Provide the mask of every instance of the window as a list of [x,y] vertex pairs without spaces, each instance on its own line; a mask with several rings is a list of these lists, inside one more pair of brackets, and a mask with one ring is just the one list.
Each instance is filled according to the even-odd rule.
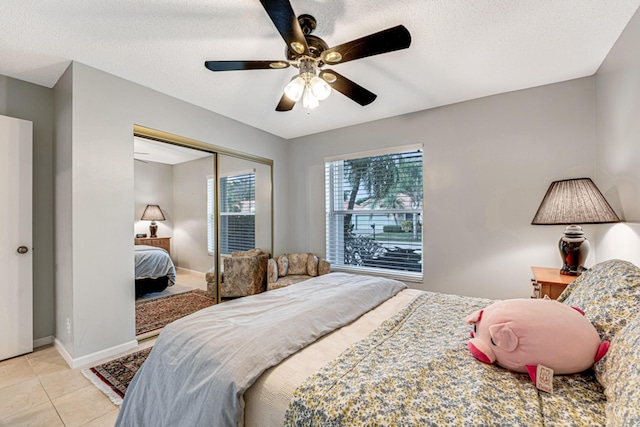
[[[221,254],[230,255],[232,251],[242,251],[252,249],[255,245],[255,172],[249,172],[220,178],[221,206]],[[209,255],[215,255],[215,192],[213,176],[207,176],[207,183],[207,234],[208,238],[207,242]]]
[[255,247],[255,172],[251,171],[229,176],[220,177],[220,251],[222,255],[229,254],[234,251],[242,251],[249,250]]
[[418,146],[397,148],[390,152],[339,159],[325,160],[327,256],[333,266],[337,268],[374,271],[418,278],[422,276],[422,216],[423,210],[422,165],[422,149]]

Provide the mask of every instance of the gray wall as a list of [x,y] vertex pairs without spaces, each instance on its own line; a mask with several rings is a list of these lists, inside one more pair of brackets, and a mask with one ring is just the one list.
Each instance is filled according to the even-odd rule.
[[53,305],[54,287],[54,214],[53,153],[53,90],[0,75],[0,114],[33,122],[33,284],[33,311],[34,315],[33,334],[35,340],[54,336],[54,309]]
[[[55,186],[54,212],[55,222],[55,249],[54,260],[56,264],[55,277],[55,338],[64,346],[70,345],[73,341],[73,332],[70,327],[73,310],[74,295],[73,290],[73,261],[72,257],[73,253],[69,248],[73,246],[72,219],[72,162],[72,141],[73,137],[72,120],[73,111],[72,106],[72,69],[68,68],[54,88],[55,102],[54,114],[55,118],[55,130],[54,134],[55,146],[54,180]],[[67,329],[67,319],[69,323]]]
[[637,44],[640,39],[640,12],[636,12],[596,75],[597,111],[596,173],[597,183],[618,214],[626,222],[619,224],[598,226],[597,257],[599,261],[615,258],[629,260],[640,266],[640,73],[640,51]]
[[310,251],[325,254],[324,215],[324,157],[418,143],[424,144],[424,281],[413,286],[428,290],[494,298],[527,297],[531,294],[531,266],[561,267],[560,258],[556,246],[564,226],[531,226],[531,221],[551,181],[565,178],[593,176],[595,161],[595,94],[593,77],[499,95],[300,138],[289,142],[288,161],[291,165],[290,193],[297,195],[295,204],[296,220],[291,225],[291,251]]
[[[56,305],[58,319],[72,318],[72,341],[64,343],[64,348],[75,361],[85,361],[102,351],[129,343],[135,339],[133,242],[132,238],[134,203],[133,128],[134,124],[164,131],[208,143],[276,160],[274,188],[283,188],[289,167],[278,160],[283,158],[286,147],[282,139],[79,63],[71,64],[72,74],[72,118],[58,124],[72,127],[72,153],[71,224],[61,224],[57,232],[68,237],[60,250],[72,254],[70,260],[57,255],[57,262],[63,264],[57,277],[58,282],[71,283],[72,296],[58,293],[58,297],[68,301]],[[288,221],[286,208],[276,215],[276,244],[282,246],[288,235],[279,232]],[[288,206],[288,195],[283,191],[275,194],[278,206]],[[97,235],[95,224],[101,224],[105,232]],[[73,300],[70,312],[68,300]]]
[[205,158],[173,165],[150,162],[135,162],[135,216],[135,233],[145,233],[149,235],[149,221],[140,221],[141,216],[147,204],[157,204],[162,208],[166,221],[157,221],[158,228],[157,235],[161,237],[171,237],[171,256],[176,266],[205,273],[213,266],[214,258],[208,255],[207,246],[207,193],[206,178],[214,173],[213,154]]
[[166,221],[155,221],[158,227],[157,236],[164,237],[173,237],[174,223],[173,178],[173,166],[165,164],[152,162],[145,163],[134,161],[134,229],[132,233],[132,239],[135,234],[145,234],[150,235],[149,227],[150,221],[142,221],[141,218],[145,208],[149,204],[159,205],[165,217]]
[[173,192],[175,225],[173,235],[174,260],[177,266],[191,270],[202,272],[207,272],[214,264],[214,257],[208,255],[207,244],[207,177],[214,174],[214,157],[212,156],[179,164],[173,166]]

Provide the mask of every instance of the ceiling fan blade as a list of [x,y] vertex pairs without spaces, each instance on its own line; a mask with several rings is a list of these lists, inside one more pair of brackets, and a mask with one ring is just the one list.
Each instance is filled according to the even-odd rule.
[[371,92],[363,87],[341,75],[332,70],[320,71],[319,76],[323,79],[334,89],[356,102],[362,106],[365,106],[371,103],[376,99],[377,95]]
[[329,65],[333,65],[346,62],[353,60],[375,55],[408,48],[411,43],[411,36],[408,30],[402,24],[394,27],[333,47],[322,52],[321,57],[322,61]]
[[289,111],[295,106],[296,102],[287,97],[285,94],[283,94],[278,105],[277,104],[276,111],[282,112]]
[[281,69],[289,67],[289,63],[281,60],[277,60],[275,61],[205,61],[205,67],[212,71],[225,71],[244,70],[267,69]]
[[301,55],[309,55],[309,49],[304,35],[297,18],[291,6],[289,0],[260,0],[264,8],[282,37],[285,41],[288,47],[294,52]]

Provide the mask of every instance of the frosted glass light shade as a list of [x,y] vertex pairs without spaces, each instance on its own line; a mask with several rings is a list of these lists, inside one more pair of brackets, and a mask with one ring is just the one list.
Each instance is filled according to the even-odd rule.
[[293,79],[287,85],[284,90],[286,96],[293,101],[296,102],[302,97],[305,87],[304,80],[298,76]]
[[330,95],[331,91],[331,87],[321,78],[315,75],[310,82],[311,88],[316,98],[320,101],[324,100]]
[[303,107],[308,109],[312,109],[315,108],[319,105],[319,101],[311,90],[308,89],[304,91],[303,98]]

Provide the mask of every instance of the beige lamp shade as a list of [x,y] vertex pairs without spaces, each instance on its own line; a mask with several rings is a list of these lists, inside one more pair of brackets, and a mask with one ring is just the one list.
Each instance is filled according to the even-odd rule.
[[142,215],[141,220],[160,221],[164,221],[165,218],[159,205],[147,205]]
[[157,234],[157,225],[154,221],[164,221],[165,219],[161,209],[160,209],[159,205],[147,205],[140,220],[151,220],[150,229],[150,237],[157,237],[156,232]]

